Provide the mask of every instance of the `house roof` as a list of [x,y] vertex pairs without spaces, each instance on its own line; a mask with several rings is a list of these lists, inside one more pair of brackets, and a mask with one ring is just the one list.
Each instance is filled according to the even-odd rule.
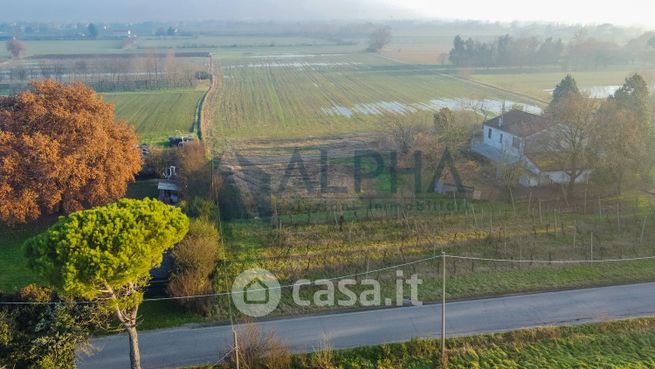
[[158,190],[173,191],[179,191],[177,184],[171,181],[165,180],[160,180],[158,184]]
[[[540,171],[544,172],[567,171],[572,170],[567,160],[561,156],[555,153],[541,152],[529,152],[525,154],[525,157],[537,167]],[[578,168],[577,171],[582,170],[583,171],[588,169]]]
[[561,171],[565,170],[566,165],[555,155],[547,153],[526,153],[526,156],[539,170],[547,172],[557,171]]
[[526,137],[542,131],[550,127],[551,124],[541,116],[518,110],[512,110],[501,115],[486,121],[483,124],[503,131],[519,137]]

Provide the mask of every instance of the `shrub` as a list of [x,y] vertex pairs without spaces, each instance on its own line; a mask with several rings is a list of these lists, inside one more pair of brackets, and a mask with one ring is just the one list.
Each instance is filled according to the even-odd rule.
[[325,337],[321,341],[321,347],[317,352],[313,354],[311,359],[312,365],[315,369],[335,369],[334,360],[334,352],[331,344],[329,340]]
[[60,304],[39,304],[22,306],[19,310],[13,306],[0,306],[0,367],[15,368],[70,369],[75,367],[76,350],[85,344],[91,330],[103,323],[105,316],[93,305],[66,303],[60,300],[51,290],[30,285],[22,289],[17,295],[5,296],[0,296],[5,301],[47,302],[59,300]]
[[176,149],[178,173],[178,179],[183,190],[187,198],[200,197],[211,198],[215,190],[212,186],[218,184],[217,178],[212,178],[212,173],[211,162],[208,151],[201,141],[194,141]]
[[[272,333],[264,334],[253,324],[248,324],[237,332],[239,351],[239,355],[240,367],[244,369],[288,369],[291,365],[291,356],[288,349],[279,338]],[[234,367],[235,355],[231,355],[228,360],[229,367]]]
[[212,201],[199,197],[193,197],[184,207],[185,211],[187,215],[193,218],[203,218],[211,220],[215,220],[218,219],[218,213],[216,204]]
[[[186,236],[173,250],[172,254],[174,265],[173,273],[167,288],[169,295],[176,297],[209,294],[213,292],[212,279],[218,262],[225,257],[220,243],[219,233],[212,223],[204,219],[191,220],[189,231]],[[192,311],[207,315],[211,312],[212,298],[194,298],[177,300],[183,307]]]
[[[214,291],[210,280],[205,276],[193,271],[184,271],[174,275],[168,284],[167,289],[170,295],[179,297],[182,296],[191,296],[206,295],[210,294]],[[194,298],[177,300],[178,303],[187,310],[205,315],[209,315],[212,311],[212,297],[198,297]]]
[[194,75],[196,79],[201,80],[208,80],[211,78],[211,74],[205,71],[196,71]]

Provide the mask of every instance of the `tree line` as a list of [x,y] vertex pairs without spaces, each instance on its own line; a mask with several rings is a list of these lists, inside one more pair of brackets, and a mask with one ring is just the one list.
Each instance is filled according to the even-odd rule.
[[509,35],[500,36],[493,40],[485,42],[471,38],[466,39],[459,35],[454,38],[453,47],[449,54],[449,59],[454,65],[462,67],[497,67],[522,66],[559,65],[572,68],[581,67],[601,67],[611,65],[631,63],[639,61],[652,63],[655,52],[655,34],[647,33],[621,46],[615,43],[587,36],[585,32],[581,31],[566,43],[561,39],[547,38],[542,40],[535,37],[513,37]]
[[159,88],[193,87],[197,78],[197,73],[206,70],[193,58],[187,58],[178,56],[171,50],[165,53],[159,53],[154,50],[149,50],[141,54],[130,55],[102,56],[72,58],[56,57],[39,58],[37,63],[22,63],[21,59],[25,54],[27,49],[24,44],[16,40],[9,40],[6,48],[12,50],[15,61],[7,67],[0,70],[0,82],[6,86],[14,85],[19,88],[31,80],[40,79],[51,79],[61,82],[69,83],[74,82],[83,82],[92,86],[98,91],[133,90]]

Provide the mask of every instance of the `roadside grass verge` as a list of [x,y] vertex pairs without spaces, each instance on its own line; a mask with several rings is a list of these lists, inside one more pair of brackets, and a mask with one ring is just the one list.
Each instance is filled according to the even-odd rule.
[[[441,358],[440,341],[435,339],[414,339],[408,342],[387,344],[343,350],[329,350],[329,342],[314,353],[293,355],[289,369],[312,369],[319,368],[342,369],[425,369],[446,368],[450,369],[543,368],[560,369],[579,368],[622,368],[643,369],[655,367],[655,319],[645,318],[591,324],[557,327],[543,327],[519,330],[504,333],[452,338],[446,340],[446,358]],[[227,363],[213,366],[194,367],[194,369],[228,369]]]
[[[505,333],[451,339],[447,340],[447,368],[595,368],[652,368],[655,364],[655,319],[639,319],[632,320],[556,328],[549,327],[521,330]],[[332,363],[335,368],[346,369],[390,368],[399,369],[429,369],[441,366],[440,341],[418,339],[406,343],[382,345],[334,352]],[[314,367],[320,354],[309,354],[294,357],[292,369],[308,369]]]

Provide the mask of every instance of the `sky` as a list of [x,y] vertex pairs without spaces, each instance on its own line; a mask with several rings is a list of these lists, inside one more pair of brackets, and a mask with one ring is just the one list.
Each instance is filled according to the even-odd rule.
[[482,20],[487,21],[539,21],[569,23],[612,23],[624,25],[639,25],[652,27],[654,23],[652,0],[625,0],[618,2],[594,0],[441,0],[0,0],[0,21],[107,21],[137,22],[142,21],[181,21],[204,20],[310,20],[399,19],[418,18]]
[[447,0],[387,0],[392,4],[407,8],[429,17],[452,19],[469,19],[499,21],[540,21],[570,23],[593,23],[597,24],[610,23],[625,25],[639,25],[652,27],[655,23],[653,12],[655,3],[651,0],[624,0],[620,1],[596,0],[550,0],[546,1],[522,0]]

